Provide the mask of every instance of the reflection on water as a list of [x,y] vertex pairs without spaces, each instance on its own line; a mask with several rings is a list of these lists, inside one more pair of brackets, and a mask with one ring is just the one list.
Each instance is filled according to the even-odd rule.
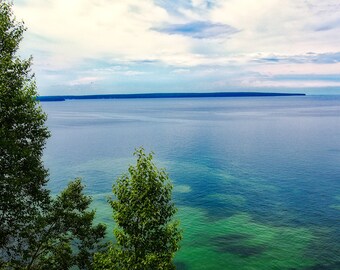
[[55,193],[66,185],[67,180],[77,176],[83,177],[88,192],[94,196],[94,206],[97,210],[98,220],[112,224],[111,211],[106,201],[115,177],[126,171],[129,164],[134,163],[132,155],[136,147],[143,146],[149,151],[155,151],[156,164],[167,169],[174,184],[174,198],[179,209],[178,213],[184,232],[182,247],[176,258],[177,269],[340,269],[340,139],[340,97],[267,97],[263,98],[219,98],[140,100],[90,100],[43,103],[44,110],[48,113],[48,125],[52,133],[45,152],[45,161],[51,175],[50,187]]

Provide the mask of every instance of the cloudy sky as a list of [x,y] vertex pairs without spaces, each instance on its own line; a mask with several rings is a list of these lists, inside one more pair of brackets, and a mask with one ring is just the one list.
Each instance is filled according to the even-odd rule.
[[340,0],[150,0],[14,0],[14,9],[17,19],[23,20],[28,28],[22,43],[20,54],[26,57],[32,54],[34,59],[33,70],[36,75],[40,95],[87,94],[162,92],[268,91],[275,92],[303,92],[311,94],[340,94]]

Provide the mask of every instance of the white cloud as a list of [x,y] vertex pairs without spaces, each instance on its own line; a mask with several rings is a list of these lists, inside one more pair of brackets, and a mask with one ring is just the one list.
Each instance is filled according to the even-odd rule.
[[[340,17],[340,9],[331,8],[327,5],[317,4],[311,8],[310,3],[319,3],[316,1],[305,1],[287,0],[283,1],[275,0],[230,0],[228,1],[219,1],[219,3],[211,13],[211,17],[213,21],[229,24],[241,30],[234,38],[226,43],[226,49],[235,52],[240,52],[249,53],[254,51],[268,53],[272,52],[294,54],[304,53],[309,51],[322,52],[338,50],[338,46],[336,40],[339,41],[338,29],[316,32],[314,28],[329,21],[330,18]],[[322,1],[329,4],[337,2],[332,0],[330,1]]]
[[100,77],[82,77],[80,78],[79,78],[75,80],[73,80],[67,83],[67,84],[71,86],[84,85],[91,84],[101,80],[103,79]]
[[185,69],[181,68],[183,69],[179,68],[181,69],[175,69],[171,72],[174,73],[183,73],[181,74],[186,73],[190,72],[190,69]]
[[[163,6],[156,5],[157,1],[149,0],[136,1],[132,0],[117,1],[107,0],[28,0],[15,4],[16,17],[25,21],[28,32],[23,42],[22,51],[26,54],[34,54],[34,69],[38,75],[38,86],[43,85],[45,90],[52,84],[56,85],[62,82],[72,86],[103,82],[108,85],[119,77],[134,77],[134,84],[143,83],[144,75],[148,75],[148,81],[153,73],[156,81],[161,79],[159,70],[169,68],[169,73],[184,78],[187,82],[191,76],[194,83],[199,78],[207,77],[209,82],[216,78],[216,85],[225,83],[229,86],[255,86],[250,82],[256,78],[258,86],[273,85],[301,86],[301,82],[263,81],[255,76],[271,76],[283,74],[340,74],[339,63],[303,63],[284,61],[273,63],[254,61],[264,57],[282,55],[290,59],[313,52],[317,54],[334,53],[339,52],[340,36],[340,4],[338,0],[319,1],[315,0],[217,0],[212,4],[206,0],[192,0],[185,4],[179,5],[174,2],[164,2]],[[213,37],[195,38],[191,35],[180,35],[157,31],[161,25],[193,25],[192,22],[202,22],[202,25],[227,25],[237,30],[233,35],[218,35]],[[310,85],[335,84],[331,82],[313,80]],[[166,79],[164,85],[154,84],[167,90],[165,83],[177,84]],[[142,63],[154,63],[144,70]],[[105,59],[105,66],[100,64]],[[227,79],[222,78],[227,75]]]
[[[145,59],[158,60],[173,65],[198,65],[206,63],[198,60],[208,58],[217,60],[221,57],[228,57],[235,54],[250,54],[255,52],[297,54],[312,51],[318,53],[337,50],[339,42],[339,35],[334,35],[334,28],[327,31],[315,31],[316,28],[339,17],[339,11],[334,10],[335,1],[325,1],[329,4],[321,4],[315,1],[243,0],[218,1],[213,10],[207,9],[207,2],[203,0],[192,0],[193,9],[181,7],[183,17],[173,17],[163,8],[158,6],[151,0],[136,1],[130,0],[119,1],[99,0],[60,0],[56,1],[36,0],[29,0],[26,5],[17,5],[15,9],[18,18],[23,18],[30,32],[40,35],[55,42],[43,42],[36,40],[26,45],[28,50],[38,47],[53,54],[40,64],[52,63],[57,68],[69,67],[88,57],[104,57],[114,60],[141,60]],[[216,41],[202,40],[196,40],[178,35],[170,35],[152,30],[155,26],[170,22],[175,23],[184,19],[185,21],[196,20],[227,24],[240,30],[235,36],[222,38]],[[215,55],[210,52],[219,51]],[[201,10],[206,10],[203,16]],[[192,50],[199,50],[198,54]]]
[[279,74],[286,75],[295,74],[295,75],[299,74],[299,75],[303,74],[326,75],[335,75],[339,74],[340,79],[340,63],[328,64],[312,64],[309,63],[305,64],[268,64],[253,66],[247,69],[254,72],[258,72],[264,75],[281,75]]
[[18,17],[24,20],[30,32],[38,34],[57,42],[46,42],[34,41],[30,44],[26,44],[27,50],[39,47],[43,50],[53,53],[46,61],[55,63],[56,67],[64,68],[63,63],[67,62],[77,64],[81,60],[88,57],[105,57],[113,59],[156,59],[175,54],[179,55],[189,53],[188,39],[176,36],[165,35],[149,29],[154,25],[163,22],[169,19],[168,13],[148,0],[140,1],[127,0],[123,1],[115,1],[99,0],[95,1],[87,0],[70,1],[66,0],[51,1],[41,0],[30,0],[27,5],[17,6],[15,11]]
[[304,88],[325,87],[340,87],[340,82],[315,81],[309,81],[307,80],[303,81],[299,80],[295,81],[294,80],[288,81],[280,81],[262,80],[254,79],[252,80],[248,80],[242,81],[242,85],[248,87],[273,87],[294,88]]

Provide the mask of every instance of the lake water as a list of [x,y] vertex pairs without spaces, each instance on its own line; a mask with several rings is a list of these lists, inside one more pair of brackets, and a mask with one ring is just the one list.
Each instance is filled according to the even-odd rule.
[[116,177],[127,171],[128,165],[136,163],[132,155],[136,147],[142,146],[148,151],[154,151],[156,165],[166,168],[174,185],[173,197],[179,209],[178,214],[184,233],[181,249],[176,256],[177,269],[261,269],[340,269],[340,96],[307,96],[299,97],[160,99],[106,100],[77,100],[62,102],[41,103],[48,116],[48,126],[53,136],[48,141],[44,157],[46,166],[50,169],[50,187],[54,193],[64,188],[70,179],[80,176],[87,186],[86,192],[94,196],[93,206],[97,209],[97,219],[110,225],[108,234],[112,236],[112,212],[106,201]]

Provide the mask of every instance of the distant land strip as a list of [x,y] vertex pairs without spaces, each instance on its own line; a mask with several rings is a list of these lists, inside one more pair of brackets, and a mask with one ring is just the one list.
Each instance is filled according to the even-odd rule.
[[305,96],[305,93],[277,93],[255,92],[214,92],[212,93],[155,93],[133,94],[113,94],[91,95],[74,95],[52,96],[38,96],[36,100],[43,101],[55,101],[76,100],[99,99],[141,99],[164,98],[189,98],[212,97],[256,97],[279,96]]

